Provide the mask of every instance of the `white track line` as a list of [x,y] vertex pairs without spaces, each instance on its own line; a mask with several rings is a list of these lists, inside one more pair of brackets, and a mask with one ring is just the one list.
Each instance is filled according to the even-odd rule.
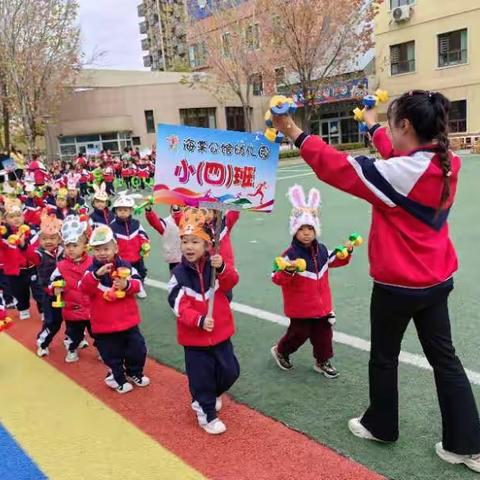
[[[253,307],[236,302],[232,302],[231,306],[234,311],[284,326],[289,326],[289,319],[281,315],[277,314]],[[340,332],[334,330],[334,341],[354,348],[360,350],[370,352],[370,342],[361,338]],[[424,356],[407,352],[401,351],[399,358],[400,362],[427,370],[432,371],[432,368]],[[470,370],[464,369],[471,383],[476,385],[480,385],[480,373]],[[165,290],[167,290],[167,283],[152,279],[146,279],[145,283],[149,286]]]
[[300,177],[315,175],[315,173],[313,172],[309,172],[307,173],[292,175],[284,177],[278,177],[277,180],[283,180]]

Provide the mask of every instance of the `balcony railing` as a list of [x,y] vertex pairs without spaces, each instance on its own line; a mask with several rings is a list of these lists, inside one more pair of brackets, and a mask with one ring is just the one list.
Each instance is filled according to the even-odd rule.
[[145,4],[142,3],[137,6],[138,17],[145,17],[146,15],[146,9]]

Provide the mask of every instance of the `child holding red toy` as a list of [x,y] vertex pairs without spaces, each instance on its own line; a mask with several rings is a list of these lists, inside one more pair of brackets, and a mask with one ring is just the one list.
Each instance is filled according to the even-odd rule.
[[315,359],[314,370],[331,379],[338,377],[338,372],[331,362],[333,355],[333,334],[332,325],[335,321],[327,269],[347,265],[350,260],[350,251],[345,259],[338,259],[335,252],[331,252],[317,239],[322,231],[319,218],[320,192],[316,189],[310,189],[307,203],[302,186],[295,185],[289,189],[288,195],[293,207],[290,218],[290,233],[293,237],[291,245],[276,261],[272,281],[282,288],[285,315],[291,319],[286,333],[271,350],[272,355],[280,369],[289,370],[293,368],[289,357],[309,339],[313,347],[313,354]]

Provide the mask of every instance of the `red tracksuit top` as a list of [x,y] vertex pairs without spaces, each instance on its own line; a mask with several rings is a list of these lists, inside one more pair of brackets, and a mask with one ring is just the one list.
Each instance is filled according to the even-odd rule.
[[[314,171],[319,179],[337,188],[369,202],[373,207],[368,249],[371,275],[375,282],[391,286],[407,288],[426,288],[440,284],[453,276],[458,266],[457,256],[449,234],[447,218],[455,197],[461,161],[459,157],[451,152],[451,166],[452,174],[450,178],[451,193],[445,208],[437,215],[443,184],[443,172],[434,145],[413,151],[406,155],[392,157],[387,160],[377,160],[363,156],[353,157],[330,146],[317,136],[302,134],[295,143],[301,148],[301,155]],[[394,153],[391,143],[385,128],[378,128],[373,134],[373,142],[385,157]]]
[[101,334],[125,331],[136,326],[140,323],[141,319],[139,310],[135,296],[141,289],[141,281],[139,276],[129,263],[124,261],[117,256],[114,261],[115,269],[119,267],[126,267],[131,269],[132,273],[126,295],[123,299],[112,301],[105,300],[103,296],[105,291],[109,290],[113,283],[111,276],[107,274],[99,278],[96,277],[94,273],[103,265],[94,259],[91,265],[87,270],[79,283],[79,290],[89,296],[91,304],[90,316],[90,320],[93,333]]
[[183,346],[214,346],[230,338],[235,332],[234,320],[227,295],[238,282],[238,273],[231,264],[225,263],[221,272],[217,274],[213,311],[214,327],[213,332],[208,332],[199,326],[201,319],[207,315],[209,300],[213,293],[210,287],[212,269],[208,254],[197,266],[189,263],[183,256],[181,262],[173,271],[168,287],[169,292],[168,301],[177,318],[177,339],[179,344]]
[[[79,290],[78,285],[88,269],[92,264],[92,258],[85,254],[79,261],[75,261],[67,257],[60,261],[57,265],[56,269],[52,274],[50,278],[51,282],[58,280],[65,280],[65,287],[62,294],[65,305],[62,311],[63,319],[67,321],[82,321],[89,320],[91,307],[89,296],[83,292]],[[50,289],[53,293],[53,288],[51,284]]]
[[31,262],[27,253],[28,249],[35,249],[38,245],[39,235],[32,229],[31,235],[26,239],[24,247],[8,244],[8,237],[12,234],[16,233],[18,229],[7,226],[7,232],[1,239],[0,247],[3,253],[4,265],[4,274],[11,276],[19,276],[21,269],[31,268],[35,265]]
[[331,292],[329,284],[328,269],[344,266],[350,262],[351,256],[343,260],[338,259],[335,253],[330,251],[322,244],[315,240],[310,247],[306,247],[294,238],[291,245],[282,255],[286,260],[305,259],[308,268],[303,272],[290,273],[286,271],[280,271],[272,273],[272,282],[282,288],[285,315],[292,319],[307,318],[319,318],[327,316],[333,309]]
[[142,258],[140,253],[143,244],[150,243],[147,234],[137,219],[130,217],[125,221],[116,217],[109,225],[115,235],[117,241],[119,254],[121,258],[131,263],[138,263]]

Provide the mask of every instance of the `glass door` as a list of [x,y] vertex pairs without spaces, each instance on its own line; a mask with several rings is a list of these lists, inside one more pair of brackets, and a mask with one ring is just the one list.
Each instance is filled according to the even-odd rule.
[[334,120],[326,120],[322,121],[321,130],[322,139],[326,142],[330,144],[340,144],[340,122],[338,118]]

